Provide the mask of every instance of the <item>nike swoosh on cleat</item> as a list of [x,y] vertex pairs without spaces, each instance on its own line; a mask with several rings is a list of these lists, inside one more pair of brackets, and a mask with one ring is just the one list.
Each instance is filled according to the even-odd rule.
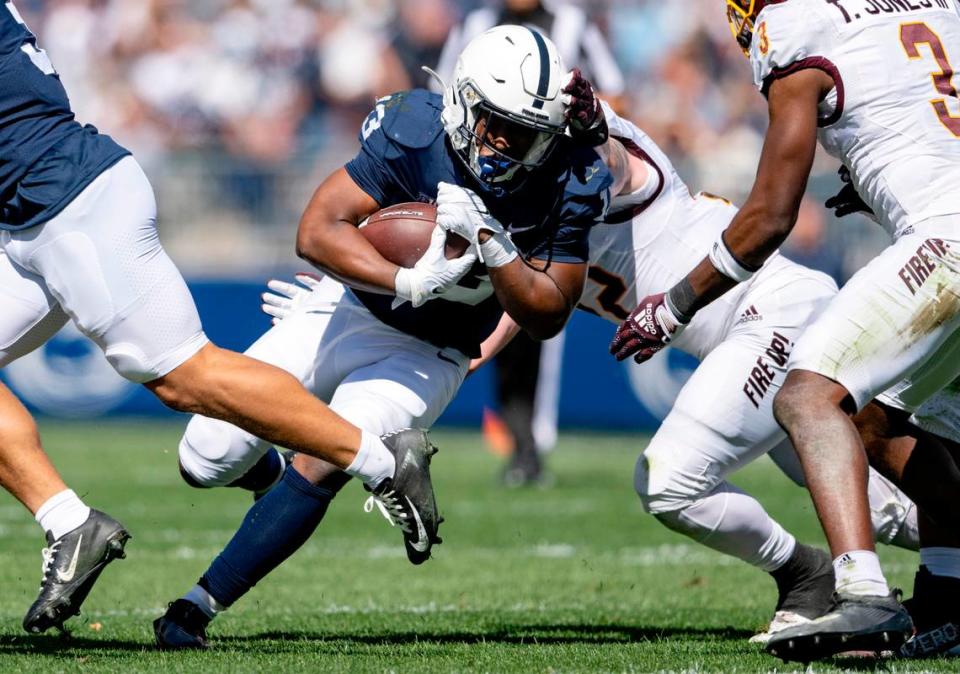
[[70,564],[65,572],[59,570],[57,575],[60,582],[70,582],[74,577],[78,561],[80,548],[83,535],[81,534],[78,539],[78,542],[76,547]]
[[429,547],[429,542],[427,538],[427,533],[417,510],[413,505],[409,498],[405,496],[417,526],[418,542],[410,542],[411,547],[416,551],[422,553],[427,551]]

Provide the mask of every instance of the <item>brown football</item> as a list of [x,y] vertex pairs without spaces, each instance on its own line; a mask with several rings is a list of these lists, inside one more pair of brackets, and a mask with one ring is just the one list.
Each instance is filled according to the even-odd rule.
[[[385,259],[400,266],[411,267],[420,259],[429,246],[436,219],[436,205],[417,202],[408,202],[391,206],[374,213],[360,227],[360,231]],[[447,235],[445,254],[449,260],[462,256],[469,246],[469,242],[461,236],[452,233]]]

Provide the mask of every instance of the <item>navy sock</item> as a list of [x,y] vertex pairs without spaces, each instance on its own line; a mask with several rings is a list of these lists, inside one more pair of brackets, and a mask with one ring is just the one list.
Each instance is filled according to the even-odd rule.
[[275,448],[271,448],[263,457],[242,476],[227,486],[241,488],[251,491],[260,491],[265,489],[275,482],[284,464],[283,459],[280,454]]
[[238,531],[200,579],[199,584],[223,606],[230,606],[302,546],[318,526],[337,490],[313,485],[291,467],[287,468],[281,481],[250,508]]

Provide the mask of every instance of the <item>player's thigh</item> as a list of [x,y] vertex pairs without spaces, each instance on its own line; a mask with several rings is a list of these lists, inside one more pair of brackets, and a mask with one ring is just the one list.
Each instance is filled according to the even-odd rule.
[[743,336],[723,342],[706,357],[683,388],[670,412],[637,463],[635,485],[646,508],[655,513],[678,509],[711,490],[731,473],[766,452],[785,436],[772,415],[772,400],[785,375],[786,359],[778,354],[779,364],[766,353],[769,346],[760,334],[748,338]]
[[397,344],[386,358],[354,370],[348,374],[337,388],[330,403],[331,408],[352,423],[369,432],[381,435],[406,428],[430,428],[456,394],[464,379],[469,359],[455,351],[442,351],[409,337],[408,349]]
[[42,277],[51,293],[82,332],[98,344],[118,373],[135,382],[145,382],[164,376],[195,354],[207,343],[193,299],[179,271],[162,248],[156,228],[156,204],[150,183],[134,159],[127,157],[98,177],[59,214],[40,226],[21,232],[13,232],[6,237],[6,248],[13,261]]
[[[915,234],[903,237],[888,248],[850,279],[800,339],[793,353],[790,368],[815,372],[842,384],[851,395],[859,408],[903,378],[909,377],[943,346],[960,325],[960,258],[955,251],[960,250],[960,241],[949,241]],[[939,361],[930,373],[939,379],[941,386],[955,377],[960,369],[960,359]]]
[[67,317],[40,277],[14,264],[4,251],[0,250],[0,316],[4,316],[0,324],[0,368],[39,347],[53,336],[68,321]]
[[[327,354],[326,343],[339,296],[343,289],[321,287],[311,303],[285,318],[262,335],[245,353],[249,356],[283,369],[298,379],[306,388],[328,403],[335,389],[332,374],[336,369]],[[197,415],[190,419],[179,446],[180,465],[198,482],[206,486],[220,486],[229,484],[244,475],[270,448],[271,444],[240,428],[225,422]]]

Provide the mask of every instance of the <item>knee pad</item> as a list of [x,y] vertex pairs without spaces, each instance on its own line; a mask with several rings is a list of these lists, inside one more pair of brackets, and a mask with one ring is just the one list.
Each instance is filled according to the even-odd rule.
[[132,382],[142,384],[158,378],[155,369],[141,349],[131,343],[122,343],[109,346],[104,352],[109,363],[121,376]]
[[635,469],[635,489],[646,512],[657,516],[682,510],[695,502],[709,490],[702,480],[688,479],[678,468],[664,468],[659,470],[651,467],[649,460],[645,455],[638,459]]
[[225,422],[195,416],[190,422],[179,446],[179,457],[182,474],[189,475],[191,482],[202,487],[226,486],[240,478],[257,462],[270,447],[270,445]]

